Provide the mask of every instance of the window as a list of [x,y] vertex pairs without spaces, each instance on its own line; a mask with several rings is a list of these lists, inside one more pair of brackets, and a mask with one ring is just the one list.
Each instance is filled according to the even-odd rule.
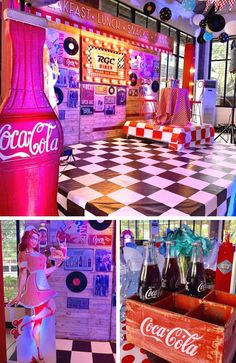
[[131,21],[132,14],[131,13],[131,8],[122,4],[119,4],[118,11],[118,16],[123,19],[129,21]]
[[[184,225],[188,225],[193,231],[193,233],[200,236],[209,238],[210,234],[210,221],[184,221],[175,220],[171,221],[165,220],[159,220],[159,233],[160,237],[166,237],[167,228],[173,231],[178,228]],[[130,229],[134,235],[135,241],[142,240],[150,240],[152,237],[152,222],[147,220],[145,221],[142,220],[138,221],[127,221],[123,220],[125,221],[121,221],[121,232],[127,229]],[[235,233],[236,235],[236,220],[234,224]]]
[[234,74],[229,73],[229,69],[231,57],[231,42],[235,37],[230,39],[227,43],[222,43],[217,40],[213,40],[211,47],[210,69],[209,74],[209,78],[217,80],[218,89],[217,92],[217,99],[216,106],[231,107],[233,103],[234,81]]
[[23,222],[18,222],[11,220],[7,221],[1,221],[2,237],[3,263],[4,292],[5,304],[10,300],[16,296],[18,285],[18,279],[17,256],[17,234],[20,233],[18,229],[23,229]]
[[110,14],[114,16],[117,16],[117,4],[118,4],[116,0],[104,0],[102,1],[101,2],[101,10]]
[[150,221],[146,220],[146,221],[141,220],[139,221],[121,221],[121,232],[127,229],[130,229],[132,232],[134,236],[135,240],[148,240],[151,238],[151,234]]
[[[155,32],[157,31],[168,36],[173,37],[174,41],[173,55],[161,53],[161,55],[160,88],[166,87],[166,81],[169,79],[179,79],[180,83],[180,87],[182,87],[183,72],[184,64],[184,57],[185,45],[188,43],[193,43],[195,38],[174,28],[150,16],[145,16],[142,12],[135,9],[117,0],[101,0],[101,10],[109,13],[115,16],[118,16],[123,19],[129,21],[133,22],[138,25],[151,30]],[[227,79],[227,92],[229,96],[232,95],[231,78]]]
[[141,26],[145,28],[146,28],[147,22],[147,16],[146,16],[143,14],[137,11],[135,11],[135,22],[136,24]]
[[223,241],[225,239],[225,235],[229,233],[230,233],[230,236],[231,242],[234,241],[235,241],[236,235],[236,220],[225,220],[224,223],[223,233],[224,233],[223,237]]

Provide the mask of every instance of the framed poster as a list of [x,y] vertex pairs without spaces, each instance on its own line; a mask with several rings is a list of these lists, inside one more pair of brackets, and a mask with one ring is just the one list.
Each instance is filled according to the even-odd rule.
[[103,95],[103,96],[107,95],[108,91],[108,87],[106,86],[95,86],[95,95]]
[[56,221],[51,221],[50,238],[50,240],[54,243],[58,242],[58,241],[62,242],[66,241],[68,249],[71,247],[72,248],[80,248],[88,245],[88,223],[87,221],[75,220],[54,220]]
[[67,308],[72,309],[89,309],[89,299],[87,298],[68,297],[67,297]]
[[93,115],[94,111],[94,110],[93,106],[81,106],[81,115],[85,116],[92,115]]
[[109,272],[111,271],[112,257],[112,251],[110,250],[99,250],[101,249],[97,250],[96,249],[95,260],[96,271],[101,272]]
[[115,100],[116,100],[115,96],[105,96],[104,99],[104,103],[107,104],[115,104]]
[[68,90],[67,101],[68,108],[78,108],[79,105],[78,100],[78,91],[70,90],[69,92]]
[[95,296],[106,297],[109,295],[109,275],[96,275],[94,278],[94,294]]
[[116,102],[117,106],[122,106],[126,105],[126,88],[124,87],[118,87],[117,92],[117,100]]
[[81,105],[86,105],[90,106],[94,105],[94,85],[86,84],[81,84]]
[[91,246],[112,246],[112,235],[91,235],[93,234],[89,235],[88,244]]
[[68,78],[69,82],[69,88],[79,88],[79,81],[80,81],[79,77],[79,73],[77,71],[73,70],[69,70]]
[[115,113],[115,104],[105,104],[104,107],[104,114],[107,115],[114,115]]
[[68,248],[67,252],[67,256],[70,258],[64,262],[64,270],[75,271],[91,271],[93,270],[94,260],[94,256],[93,249],[77,248]]
[[68,70],[64,68],[60,68],[59,71],[58,80],[57,78],[56,86],[63,87],[67,87],[68,83],[67,81],[68,75]]
[[95,95],[94,110],[96,112],[104,112],[104,96],[100,95],[102,96],[98,95]]

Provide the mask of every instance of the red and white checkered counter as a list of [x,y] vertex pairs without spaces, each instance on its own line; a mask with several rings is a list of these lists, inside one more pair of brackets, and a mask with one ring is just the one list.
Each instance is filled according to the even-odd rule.
[[147,122],[141,120],[139,121],[126,121],[123,128],[126,135],[140,137],[163,142],[168,143],[168,147],[173,150],[177,150],[177,151],[188,148],[195,147],[198,145],[210,144],[214,142],[214,130],[213,126],[208,124],[198,125],[189,124],[188,126],[184,126],[178,127],[173,125],[169,126],[153,125]]

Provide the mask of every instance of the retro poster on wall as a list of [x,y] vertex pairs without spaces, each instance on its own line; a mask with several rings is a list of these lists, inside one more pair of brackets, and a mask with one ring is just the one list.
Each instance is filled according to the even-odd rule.
[[93,269],[93,249],[77,248],[69,248],[67,251],[67,255],[69,258],[64,263],[64,270],[79,271],[92,271]]
[[88,222],[86,221],[71,221],[62,220],[58,221],[52,221],[51,226],[51,235],[50,237],[53,244],[55,244],[59,242],[61,243],[65,241],[66,241],[68,247],[74,247],[87,245],[88,241]]
[[111,250],[99,250],[101,249],[97,250],[96,251],[95,259],[96,271],[101,272],[110,272],[111,270],[112,258],[112,254]]
[[92,81],[98,83],[104,83],[106,84],[116,80],[118,82],[124,81],[125,85],[126,75],[126,58],[127,58],[126,54],[121,51],[109,49],[112,45],[106,47],[101,44],[96,46],[96,42],[93,43],[92,37],[89,42],[87,38],[83,38],[82,41],[83,52],[87,55],[87,60],[83,63],[82,76],[83,81]]
[[94,105],[94,85],[88,84],[81,84],[81,105],[86,105],[90,106]]

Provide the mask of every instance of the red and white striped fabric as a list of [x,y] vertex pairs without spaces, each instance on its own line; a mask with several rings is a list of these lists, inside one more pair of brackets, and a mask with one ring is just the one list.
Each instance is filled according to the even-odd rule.
[[213,126],[208,124],[200,125],[193,125],[181,127],[169,126],[163,126],[153,125],[143,121],[126,121],[123,127],[124,132],[128,136],[133,136],[155,140],[165,142],[169,144],[168,147],[173,150],[177,150],[178,151],[187,148],[195,147],[199,145],[209,144],[214,142],[214,130]]

